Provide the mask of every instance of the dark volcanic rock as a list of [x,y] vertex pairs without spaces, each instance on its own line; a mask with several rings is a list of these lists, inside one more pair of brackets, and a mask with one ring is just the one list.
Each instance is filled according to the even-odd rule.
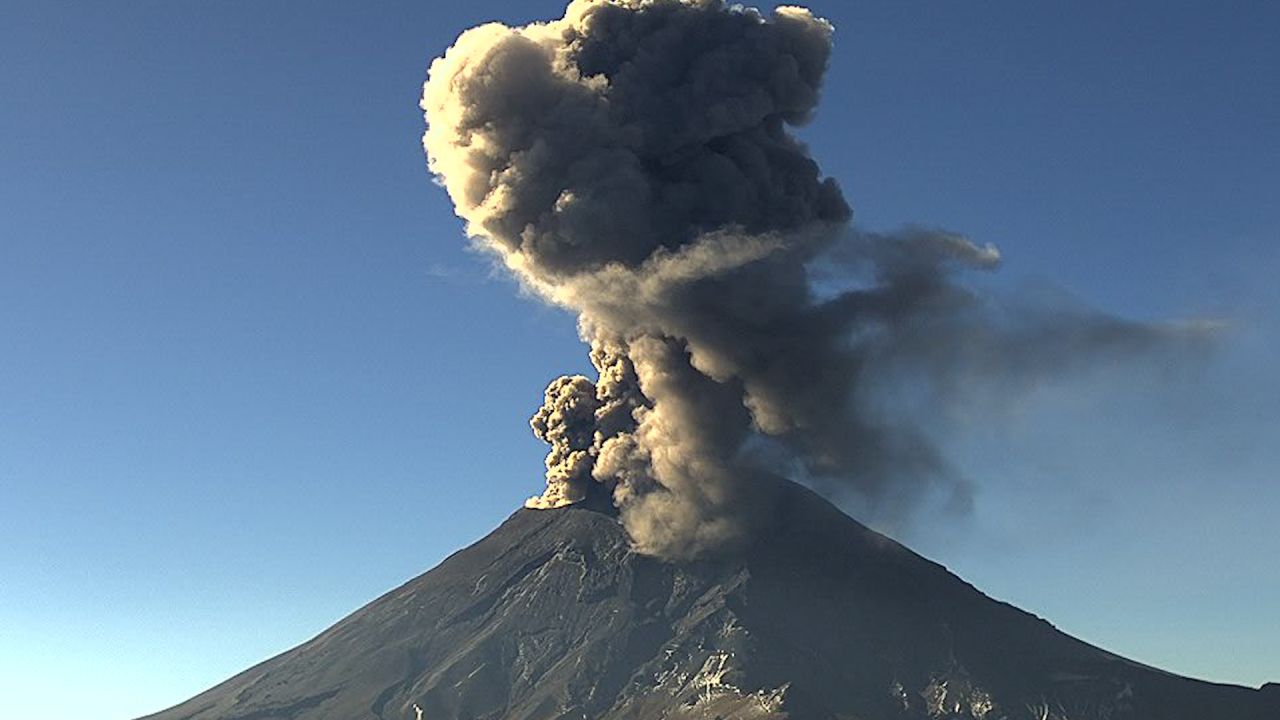
[[1062,634],[1043,620],[985,596],[938,565],[865,528],[806,490],[794,485],[781,490],[778,529],[736,557],[691,564],[670,564],[632,554],[620,525],[608,512],[576,507],[550,511],[520,510],[486,538],[356,612],[312,640],[148,720],[414,720],[420,708],[422,720],[648,720],[689,718],[831,720],[897,718],[1219,720],[1278,720],[1280,713],[1277,693],[1192,681],[1131,662]]

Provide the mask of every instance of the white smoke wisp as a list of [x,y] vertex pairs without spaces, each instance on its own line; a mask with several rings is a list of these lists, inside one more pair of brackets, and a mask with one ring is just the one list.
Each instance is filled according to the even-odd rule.
[[552,509],[599,496],[613,502],[638,551],[668,558],[689,558],[732,547],[768,516],[768,488],[783,474],[857,495],[868,505],[897,506],[929,488],[967,498],[967,491],[920,429],[878,413],[868,399],[881,368],[910,366],[935,383],[954,381],[953,357],[993,354],[1005,370],[1032,373],[1052,368],[1060,355],[1148,345],[1160,334],[1146,327],[1085,313],[1069,318],[1074,334],[1063,342],[1050,322],[1011,329],[991,320],[981,299],[952,281],[957,271],[994,269],[1000,253],[952,233],[911,228],[892,235],[858,233],[840,190],[788,131],[813,116],[831,49],[833,27],[801,7],[782,7],[768,15],[715,0],[572,0],[561,19],[519,27],[489,24],[467,31],[431,66],[421,103],[428,124],[423,140],[429,163],[476,243],[496,256],[532,293],[575,312],[599,379],[571,376],[554,379],[530,425],[549,445],[545,491],[527,506]]

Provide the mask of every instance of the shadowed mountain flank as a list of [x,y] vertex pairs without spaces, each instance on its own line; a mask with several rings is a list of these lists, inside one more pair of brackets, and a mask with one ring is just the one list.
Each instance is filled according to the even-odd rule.
[[1056,631],[1048,622],[984,595],[931,561],[864,527],[806,489],[788,483],[777,490],[778,521],[741,552],[715,559],[673,564],[635,553],[613,511],[578,505],[552,510],[520,510],[485,538],[344,619],[315,638],[148,720],[414,720],[420,708],[423,720],[651,720],[689,718],[832,720],[900,718],[1203,720],[1273,720],[1280,717],[1280,694],[1273,685],[1256,690],[1189,680],[1126,660]]

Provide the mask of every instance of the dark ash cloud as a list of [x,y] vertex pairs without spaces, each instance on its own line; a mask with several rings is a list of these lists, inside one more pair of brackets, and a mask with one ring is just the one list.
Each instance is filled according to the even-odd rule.
[[941,391],[985,373],[1026,382],[1108,354],[1140,351],[1162,342],[1164,331],[1098,314],[1029,313],[1015,322],[955,280],[958,273],[996,268],[999,252],[945,231],[911,228],[887,235],[852,230],[849,205],[790,130],[813,116],[831,48],[833,28],[803,8],[783,7],[768,15],[713,0],[574,0],[562,19],[515,28],[492,23],[467,31],[431,68],[422,101],[428,125],[423,141],[431,164],[473,236],[539,297],[575,311],[599,379],[571,376],[553,380],[531,425],[548,444],[546,491],[528,505],[548,509],[603,495],[613,500],[638,550],[670,558],[693,557],[735,545],[768,517],[767,487],[781,474],[860,496],[868,507],[900,507],[925,492],[942,490],[964,506],[970,493],[917,423],[877,408],[892,383],[923,384]]

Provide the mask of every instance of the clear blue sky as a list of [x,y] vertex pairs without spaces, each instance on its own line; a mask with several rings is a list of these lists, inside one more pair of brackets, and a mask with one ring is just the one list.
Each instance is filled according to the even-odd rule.
[[[559,2],[45,2],[0,3],[0,610],[0,714],[54,720],[84,716],[127,718],[170,705],[298,642],[488,531],[539,487],[542,449],[525,424],[550,376],[587,367],[570,317],[523,298],[465,246],[443,191],[430,183],[418,143],[423,121],[415,105],[428,62],[465,28],[490,18],[516,22],[558,14]],[[1280,5],[1272,2],[931,2],[816,0],[810,5],[837,24],[837,45],[822,112],[804,134],[827,173],[840,179],[862,225],[881,230],[912,221],[944,226],[1000,246],[1007,260],[994,287],[1053,288],[1097,307],[1139,319],[1215,318],[1227,322],[1222,349],[1206,367],[1154,375],[1106,371],[1057,383],[964,424],[945,440],[958,466],[981,488],[973,518],[930,521],[904,539],[996,597],[1016,603],[1095,644],[1180,673],[1253,685],[1280,678],[1280,382],[1280,290]]]

